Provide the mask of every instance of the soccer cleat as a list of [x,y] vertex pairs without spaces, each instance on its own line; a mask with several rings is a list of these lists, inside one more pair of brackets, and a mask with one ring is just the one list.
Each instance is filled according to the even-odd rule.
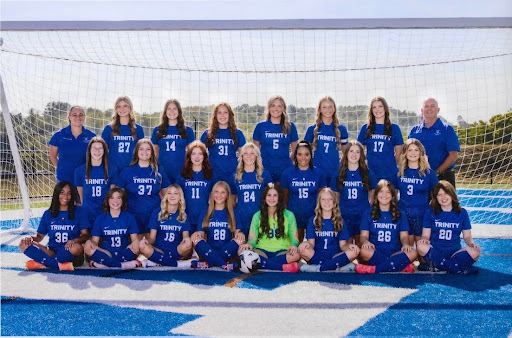
[[355,267],[355,271],[359,274],[374,274],[375,272],[375,266],[361,264],[357,264]]
[[296,262],[292,262],[294,263],[283,264],[282,267],[282,271],[286,272],[295,273],[299,272],[299,264]]
[[233,263],[227,263],[222,266],[223,269],[227,271],[238,271],[239,269],[239,267],[237,263],[235,262]]
[[141,262],[135,259],[135,260],[123,262],[121,264],[121,269],[134,269],[142,266]]
[[104,268],[108,268],[108,266],[95,262],[91,260],[90,262],[89,260],[89,264],[90,268],[98,268],[102,269]]
[[300,266],[300,271],[303,272],[320,272],[320,265],[316,264],[304,264]]
[[469,266],[465,268],[463,268],[460,272],[460,274],[472,275],[477,274],[479,273],[479,269],[477,267],[473,266]]
[[26,266],[28,270],[46,269],[47,268],[45,265],[34,260],[29,260],[28,262],[27,260]]
[[209,266],[208,262],[204,261],[200,261],[194,260],[191,263],[191,267],[195,269],[205,269],[209,268]]
[[355,266],[357,265],[351,262],[343,266],[336,269],[337,272],[351,272],[355,271]]
[[191,264],[192,260],[190,259],[186,260],[178,260],[177,263],[177,268],[185,269],[189,269],[191,268]]
[[402,271],[402,272],[407,273],[414,273],[415,271],[413,263],[411,263],[405,267]]
[[65,262],[63,263],[58,263],[59,269],[61,271],[74,271],[74,267],[72,262]]
[[141,261],[141,266],[144,268],[148,268],[157,266],[161,266],[161,265],[147,259]]
[[432,265],[426,264],[421,264],[421,262],[418,266],[418,271],[429,272],[439,272],[442,271]]

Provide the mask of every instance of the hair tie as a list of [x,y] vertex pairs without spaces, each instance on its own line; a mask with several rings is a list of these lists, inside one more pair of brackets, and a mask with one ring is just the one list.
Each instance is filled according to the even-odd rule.
[[272,189],[274,188],[274,184],[275,183],[271,182],[269,184],[268,182],[268,187]]

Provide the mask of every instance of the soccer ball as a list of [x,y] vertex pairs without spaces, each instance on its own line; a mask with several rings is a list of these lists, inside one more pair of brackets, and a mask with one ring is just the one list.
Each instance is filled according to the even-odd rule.
[[255,272],[259,267],[261,262],[260,256],[255,252],[250,250],[245,250],[239,255],[240,261],[240,271],[247,273]]

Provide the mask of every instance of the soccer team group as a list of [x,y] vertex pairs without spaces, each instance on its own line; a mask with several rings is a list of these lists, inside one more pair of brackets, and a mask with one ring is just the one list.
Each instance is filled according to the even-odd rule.
[[[167,100],[158,126],[154,128],[151,138],[146,138],[141,126],[136,123],[131,100],[125,96],[116,99],[112,122],[104,128],[101,138],[85,127],[85,110],[76,105],[68,113],[69,125],[55,133],[49,141],[50,158],[56,168],[57,179],[50,207],[43,214],[36,235],[20,240],[20,250],[30,258],[26,268],[71,270],[87,261],[93,268],[114,267],[126,269],[161,265],[186,268],[222,267],[227,270],[250,270],[244,259],[250,251],[258,253],[260,268],[287,272],[354,271],[358,273],[415,272],[414,262],[418,259],[417,269],[427,271],[443,270],[452,273],[474,273],[478,271],[473,265],[480,255],[480,248],[473,241],[468,213],[459,203],[455,188],[454,166],[460,150],[458,138],[453,128],[438,117],[439,109],[437,100],[430,98],[423,102],[421,123],[413,127],[405,144],[398,125],[391,123],[388,105],[382,96],[371,100],[367,123],[363,125],[356,140],[349,140],[347,129],[339,123],[334,100],[326,96],[318,102],[315,121],[300,142],[295,124],[289,121],[284,100],[281,96],[270,97],[265,111],[266,119],[256,125],[250,143],[237,127],[233,110],[228,103],[219,103],[213,110],[209,126],[196,142],[194,132],[185,122],[178,100]],[[47,235],[48,245],[40,244]],[[461,233],[466,245],[461,247]]]

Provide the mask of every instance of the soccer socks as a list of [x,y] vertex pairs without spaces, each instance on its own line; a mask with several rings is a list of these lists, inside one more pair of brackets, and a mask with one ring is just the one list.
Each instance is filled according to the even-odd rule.
[[347,265],[350,261],[345,253],[342,253],[341,255],[334,257],[331,259],[320,264],[320,271],[334,270],[340,267]]
[[111,257],[104,252],[99,250],[96,250],[90,257],[92,261],[105,265],[109,267],[114,267],[121,268],[121,262],[116,259]]
[[375,270],[376,273],[385,272],[399,272],[403,270],[407,265],[411,263],[409,258],[406,253],[402,252],[401,253],[394,255],[390,257],[386,260],[381,263],[376,265]]
[[260,254],[261,264],[261,268],[264,269],[275,270],[282,271],[282,268],[283,264],[287,264],[286,255],[287,254],[281,254],[283,255],[278,255],[272,258],[266,258],[261,255]]
[[447,259],[442,255],[443,254],[432,247],[430,249],[424,257],[427,262],[431,264],[435,267],[448,272],[452,273],[456,273],[461,272],[456,262],[453,258]]
[[223,258],[225,262],[229,262],[237,253],[239,246],[237,242],[233,240],[232,240],[228,243],[222,248],[223,252]]
[[71,262],[74,260],[75,256],[72,255],[69,250],[63,249],[62,249],[56,254],[55,259],[60,263]]
[[474,260],[469,253],[465,250],[457,253],[453,255],[450,259],[450,260],[455,261],[458,266],[460,270],[462,270],[474,264],[475,262]]
[[147,258],[151,261],[155,263],[167,266],[176,267],[177,267],[177,261],[171,258],[167,255],[165,255],[161,253],[156,250],[154,250],[153,254],[149,257]]
[[210,266],[221,266],[225,264],[226,263],[225,259],[216,253],[206,241],[202,240],[196,244],[195,249],[198,254],[208,262]]
[[51,268],[58,269],[59,268],[57,260],[53,257],[51,257],[38,247],[34,245],[29,245],[24,252],[25,255],[34,260],[45,265],[46,266]]

